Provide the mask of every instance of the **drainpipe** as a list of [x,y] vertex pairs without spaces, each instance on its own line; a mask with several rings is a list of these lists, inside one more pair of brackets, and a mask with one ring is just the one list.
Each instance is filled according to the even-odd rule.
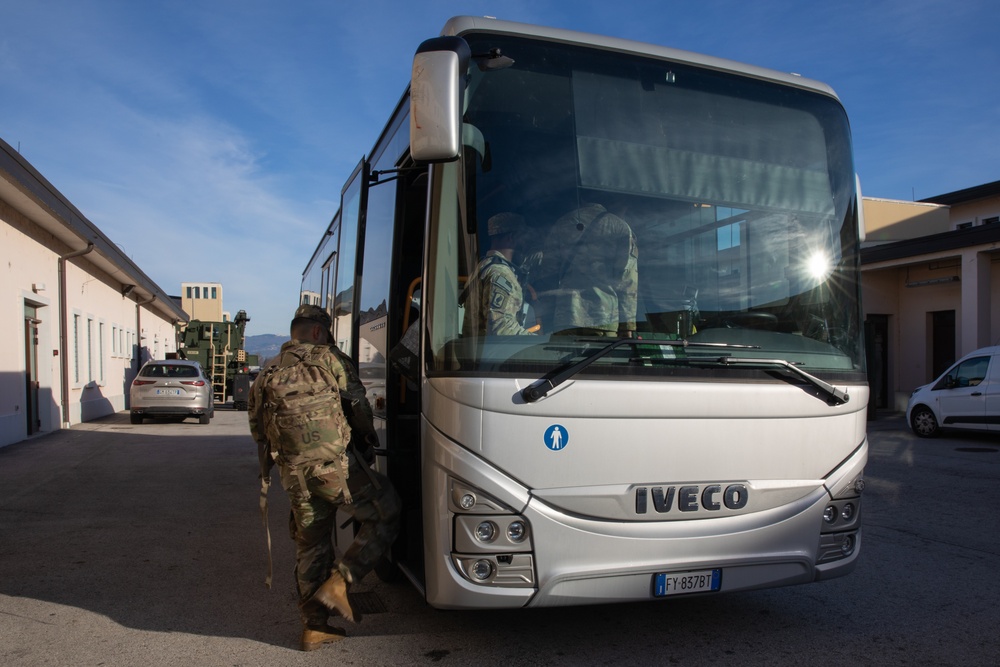
[[69,373],[68,340],[68,315],[67,292],[66,262],[70,259],[91,253],[95,246],[89,241],[86,248],[60,256],[58,262],[59,284],[60,319],[60,353],[62,357],[61,368],[61,403],[63,428],[70,428],[69,407]]

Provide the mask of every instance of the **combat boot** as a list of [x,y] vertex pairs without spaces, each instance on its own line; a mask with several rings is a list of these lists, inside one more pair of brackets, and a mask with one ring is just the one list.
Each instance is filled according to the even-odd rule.
[[326,582],[322,584],[313,597],[328,608],[336,611],[349,621],[354,622],[360,621],[360,615],[356,615],[350,604],[347,593],[347,583],[339,570],[335,570]]
[[329,626],[324,624],[309,624],[304,627],[301,640],[301,651],[313,651],[319,649],[322,645],[339,641],[346,638],[346,633],[343,629]]

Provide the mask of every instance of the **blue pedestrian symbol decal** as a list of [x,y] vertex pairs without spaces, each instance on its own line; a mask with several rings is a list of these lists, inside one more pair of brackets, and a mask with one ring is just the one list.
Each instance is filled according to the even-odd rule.
[[563,449],[568,445],[569,437],[568,431],[562,425],[556,424],[549,427],[545,432],[543,437],[544,443],[549,450],[558,451]]

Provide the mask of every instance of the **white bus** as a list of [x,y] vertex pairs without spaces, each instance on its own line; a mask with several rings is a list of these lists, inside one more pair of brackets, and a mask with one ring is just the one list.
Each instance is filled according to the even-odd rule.
[[[484,18],[459,17],[416,51],[410,84],[377,141],[343,188],[341,204],[304,271],[300,300],[326,306],[334,317],[337,342],[357,359],[375,410],[381,439],[377,465],[392,478],[405,503],[404,527],[380,575],[405,572],[433,607],[455,609],[533,607],[645,600],[807,583],[843,575],[854,569],[860,546],[867,401],[859,284],[860,204],[847,115],[831,88],[810,79],[658,46]],[[499,213],[517,213],[525,225],[509,262],[517,271],[516,334],[468,325],[463,311],[482,297],[465,289],[490,247],[489,220]]]

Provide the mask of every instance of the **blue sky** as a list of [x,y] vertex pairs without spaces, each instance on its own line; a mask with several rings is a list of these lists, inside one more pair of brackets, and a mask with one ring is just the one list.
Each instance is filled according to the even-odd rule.
[[[865,195],[905,200],[920,199],[1000,179],[1000,48],[994,35],[1000,22],[1000,4],[992,0],[754,0],[634,0],[456,2],[443,0],[275,1],[0,0],[0,137],[13,146],[168,293],[179,294],[181,281],[222,282],[227,310],[245,309],[251,317],[248,334],[286,333],[304,266],[338,205],[341,186],[375,139],[407,83],[413,50],[454,15],[484,15],[651,42],[798,73],[830,84],[845,104],[852,123],[857,168]],[[180,241],[189,248],[190,262],[180,266],[159,258],[162,247]]]

